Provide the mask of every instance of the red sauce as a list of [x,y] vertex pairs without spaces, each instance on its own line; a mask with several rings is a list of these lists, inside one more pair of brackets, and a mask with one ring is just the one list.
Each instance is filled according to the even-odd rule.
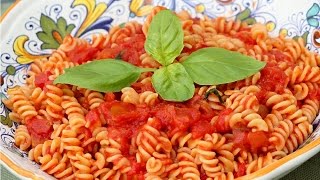
[[26,125],[29,132],[33,140],[35,140],[35,142],[41,143],[50,138],[51,132],[52,134],[53,129],[49,121],[44,119],[39,119],[34,117],[34,118],[27,120]]
[[199,121],[201,122],[197,123],[191,127],[191,131],[193,136],[194,139],[195,137],[195,139],[203,137],[206,134],[211,134],[216,131],[215,130],[214,126],[211,125],[210,122],[206,121]]
[[86,48],[80,46],[80,48],[76,48],[71,51],[67,52],[67,56],[72,62],[82,64],[88,61],[93,60],[96,55],[96,54],[98,51],[98,49],[93,47],[84,47]]
[[307,98],[309,98],[315,100],[320,100],[320,89],[315,90],[317,89],[313,89],[309,91]]
[[88,121],[90,125],[89,128],[92,133],[93,131],[96,127],[100,127],[101,125],[100,116],[99,118],[99,113],[98,109],[94,109],[90,111],[89,111],[86,116],[87,117],[85,117],[87,121]]
[[275,49],[265,54],[268,56],[272,59],[274,59],[278,62],[292,62],[292,58],[286,55],[279,50]]
[[39,88],[44,89],[44,87],[48,84],[52,83],[53,82],[49,80],[49,76],[53,75],[52,74],[50,71],[47,71],[40,73],[35,76],[35,78],[34,82],[36,87],[41,87]]
[[181,131],[186,131],[197,122],[199,121],[200,117],[200,112],[197,110],[193,108],[183,107],[178,107],[176,106],[172,103],[161,103],[157,105],[152,110],[152,115],[160,120],[162,129],[168,131],[168,135],[169,137],[173,136],[173,134],[178,132]]
[[124,42],[122,41],[118,43],[119,45],[115,47],[106,48],[97,54],[96,57],[98,59],[112,58],[116,58],[116,57],[137,66],[141,65],[141,63],[140,56],[145,52],[144,48],[145,36],[142,34],[138,34],[134,35]]
[[150,91],[155,92],[154,88],[153,87],[151,82],[142,83],[140,82],[136,82],[132,84],[131,87],[135,89],[138,93],[141,93],[146,91]]
[[244,163],[238,163],[238,170],[235,174],[235,177],[240,177],[245,175],[246,173],[246,164]]
[[268,136],[266,132],[260,131],[252,132],[248,129],[244,127],[245,128],[233,129],[233,131],[232,131],[234,136],[233,143],[234,141],[234,146],[240,148],[244,150],[248,150],[252,152],[256,152],[260,151],[262,147],[266,147],[268,144]]
[[232,37],[237,38],[244,42],[246,45],[251,47],[252,46],[257,44],[255,40],[251,37],[251,32],[247,31],[241,31],[237,33]]
[[255,132],[249,132],[247,137],[250,145],[250,147],[253,152],[257,152],[261,147],[265,147],[268,143],[268,138],[267,134],[263,131],[257,131]]
[[288,78],[284,71],[274,64],[268,63],[267,64],[261,71],[261,76],[258,82],[258,86],[259,84],[263,90],[276,92],[277,93],[283,93],[286,86],[287,78]]
[[115,99],[116,98],[114,93],[110,92],[108,93],[106,93],[104,97],[104,100],[108,102],[114,101]]
[[226,110],[222,110],[219,115],[217,120],[214,125],[215,125],[216,131],[220,133],[226,133],[231,132],[231,129],[229,125],[228,119],[230,114],[233,112],[232,109],[224,109]]
[[217,114],[217,112],[212,109],[207,101],[206,101],[199,95],[195,95],[194,97],[185,103],[187,105],[185,106],[191,107],[200,111],[201,117],[199,118],[206,121],[210,121],[211,120],[213,116]]
[[268,91],[264,89],[262,89],[257,93],[255,95],[258,100],[260,104],[265,104],[267,100],[267,95]]
[[205,180],[209,177],[204,173],[206,172],[200,172],[200,178],[201,180]]
[[234,147],[239,148],[243,149],[241,150],[246,150],[250,149],[250,144],[247,137],[248,136],[248,132],[245,130],[237,129],[233,129],[233,132],[232,130],[234,137],[233,141],[234,143]]
[[137,163],[136,158],[134,157],[130,157],[128,158],[131,164],[131,170],[127,173],[129,177],[133,177],[133,176],[135,177],[131,179],[143,180],[146,178],[144,178],[144,174],[146,173],[146,163]]
[[145,124],[149,116],[150,111],[148,107],[143,105],[138,106],[128,103],[117,101],[115,100],[113,101],[101,103],[99,107],[88,112],[86,116],[86,121],[90,122],[90,127],[91,133],[95,127],[99,126],[100,120],[100,116],[103,116],[107,123],[108,133],[109,137],[121,142],[121,150],[123,154],[128,155],[129,153],[129,149],[130,141],[133,136],[143,124]]

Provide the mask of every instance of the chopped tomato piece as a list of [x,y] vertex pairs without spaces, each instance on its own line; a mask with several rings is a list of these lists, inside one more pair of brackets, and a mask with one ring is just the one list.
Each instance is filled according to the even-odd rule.
[[266,106],[262,104],[260,104],[259,107],[258,112],[257,112],[263,119],[268,115],[270,111],[267,106]]
[[258,100],[260,104],[265,104],[267,100],[267,93],[269,92],[264,89],[261,89],[260,91],[255,94],[255,95]]
[[274,49],[267,53],[267,55],[272,57],[273,58],[278,62],[284,61],[285,62],[291,62],[292,60],[291,58],[283,53],[279,50]]
[[111,92],[107,93],[106,93],[104,97],[105,101],[110,102],[115,100],[115,94]]
[[117,41],[118,46],[110,48],[106,48],[98,53],[97,52],[96,59],[112,58],[116,58],[121,59],[130,63],[134,65],[141,65],[141,63],[140,56],[145,52],[144,47],[145,38],[144,34],[135,34],[124,41],[121,39],[118,43]]
[[32,136],[37,139],[48,140],[50,136],[53,129],[49,121],[44,119],[33,118],[29,120],[27,120],[26,125],[28,130],[31,135]]
[[257,84],[261,86],[261,89],[263,89],[267,91],[271,91],[279,93],[283,93],[286,85],[287,79],[288,78],[287,76],[282,69],[281,69],[276,65],[275,65],[268,63],[261,71],[261,76]]
[[121,46],[117,46],[117,47],[110,48],[106,48],[101,51],[97,53],[96,58],[99,59],[104,59],[111,58],[113,59],[120,55],[122,47],[121,49]]
[[[196,123],[199,122],[200,118],[200,111],[196,109],[192,108],[189,108],[184,106],[180,104],[175,104],[177,105],[166,103],[159,103],[152,111],[152,115],[157,118],[161,121],[162,127],[168,130],[168,134],[170,137],[175,133],[181,131],[186,131]],[[181,105],[180,107],[177,106]]]
[[95,56],[98,51],[98,49],[93,47],[86,47],[85,49],[81,48],[79,49],[75,48],[74,50],[67,52],[67,55],[70,59],[72,61],[75,63],[77,63],[81,64],[94,59]]
[[99,116],[99,112],[98,109],[94,109],[90,111],[89,111],[86,116],[85,118],[87,122],[86,126],[89,125],[89,127],[88,127],[92,133],[94,129],[98,127],[101,127],[101,121]]
[[214,126],[211,125],[210,122],[205,121],[201,121],[197,123],[193,126],[192,126],[191,130],[193,137],[194,138],[196,139],[202,137],[206,134],[210,134],[214,132],[215,131]]
[[150,111],[148,106],[142,105],[135,105],[128,103],[117,101],[115,100],[113,101],[101,103],[99,107],[88,112],[86,117],[87,123],[91,123],[90,130],[94,129],[95,125],[100,125],[102,117],[106,121],[107,125],[108,132],[108,136],[120,142],[121,146],[121,150],[124,155],[128,155],[129,153],[130,141],[131,139],[142,125],[146,123],[149,116]]
[[233,142],[234,142],[234,146],[242,149],[243,150],[249,150],[250,148],[250,143],[248,141],[248,137],[247,139],[248,133],[249,132],[238,129],[234,129],[233,132],[234,137]]
[[222,111],[221,111],[216,122],[214,123],[215,129],[216,127],[217,132],[222,133],[226,133],[231,132],[231,128],[230,128],[228,120],[229,116],[232,112],[232,109],[226,109]]
[[107,122],[108,125],[117,126],[121,126],[125,124],[132,123],[136,121],[138,122],[147,120],[149,111],[147,107],[143,107],[143,111],[142,108],[137,108],[135,105],[128,103],[116,101],[111,101],[113,102],[106,102],[101,104],[99,108]]
[[36,87],[41,87],[39,88],[44,89],[45,85],[50,84],[52,81],[49,80],[49,76],[53,75],[52,74],[50,71],[46,71],[41,73],[40,73],[35,76],[35,78],[34,82]]
[[246,173],[246,164],[244,163],[238,163],[238,170],[235,174],[235,177],[240,177],[245,175]]
[[258,132],[249,132],[247,137],[251,147],[251,150],[255,152],[261,148],[262,147],[266,146],[268,143],[268,138],[265,132],[261,131],[256,131]]

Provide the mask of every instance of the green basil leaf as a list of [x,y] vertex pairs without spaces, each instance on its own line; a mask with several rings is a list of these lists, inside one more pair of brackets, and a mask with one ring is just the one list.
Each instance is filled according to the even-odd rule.
[[148,30],[147,38],[144,46],[147,53],[149,54],[161,64],[165,66],[171,64],[174,60],[181,52],[183,48],[183,31],[181,22],[177,16],[173,14],[169,9],[161,11],[153,17],[152,21]]
[[239,53],[230,51],[222,48],[203,48],[191,54],[182,64],[195,83],[202,85],[215,85],[228,83],[243,79],[257,72],[266,65],[266,64],[248,56],[243,55]]
[[173,101],[180,102],[185,101],[189,99],[193,96],[195,89],[194,84],[191,78],[188,74],[183,66],[179,63],[175,63],[165,67],[163,67],[155,71],[152,77],[152,83],[157,93],[159,93],[161,97],[165,100],[169,101]]
[[66,69],[64,74],[60,75],[54,82],[56,84],[58,83],[75,85],[80,87],[102,92],[115,92],[119,91],[123,88],[129,86],[137,80],[142,72],[146,69],[141,69],[124,61],[108,59],[106,60],[99,60],[67,69]]

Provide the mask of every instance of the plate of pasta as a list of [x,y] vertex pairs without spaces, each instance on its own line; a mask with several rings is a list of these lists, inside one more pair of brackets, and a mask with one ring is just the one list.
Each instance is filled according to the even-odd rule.
[[320,151],[320,54],[320,1],[296,2],[287,7],[291,1],[245,0],[188,1],[184,0],[129,0],[125,1],[103,0],[48,0],[39,2],[25,0],[17,1],[1,19],[1,85],[0,162],[21,179],[183,179],[277,179],[287,174]]

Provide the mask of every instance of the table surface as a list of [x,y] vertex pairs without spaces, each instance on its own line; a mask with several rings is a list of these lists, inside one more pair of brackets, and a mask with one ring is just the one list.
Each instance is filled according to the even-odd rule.
[[[318,153],[318,154],[310,159],[302,165],[281,179],[282,180],[316,180],[320,179],[320,153]],[[0,166],[0,172],[1,176],[0,179],[7,180],[18,180],[18,178],[16,177],[5,168],[2,166]],[[7,8],[12,4],[13,0],[1,0],[1,16]]]

